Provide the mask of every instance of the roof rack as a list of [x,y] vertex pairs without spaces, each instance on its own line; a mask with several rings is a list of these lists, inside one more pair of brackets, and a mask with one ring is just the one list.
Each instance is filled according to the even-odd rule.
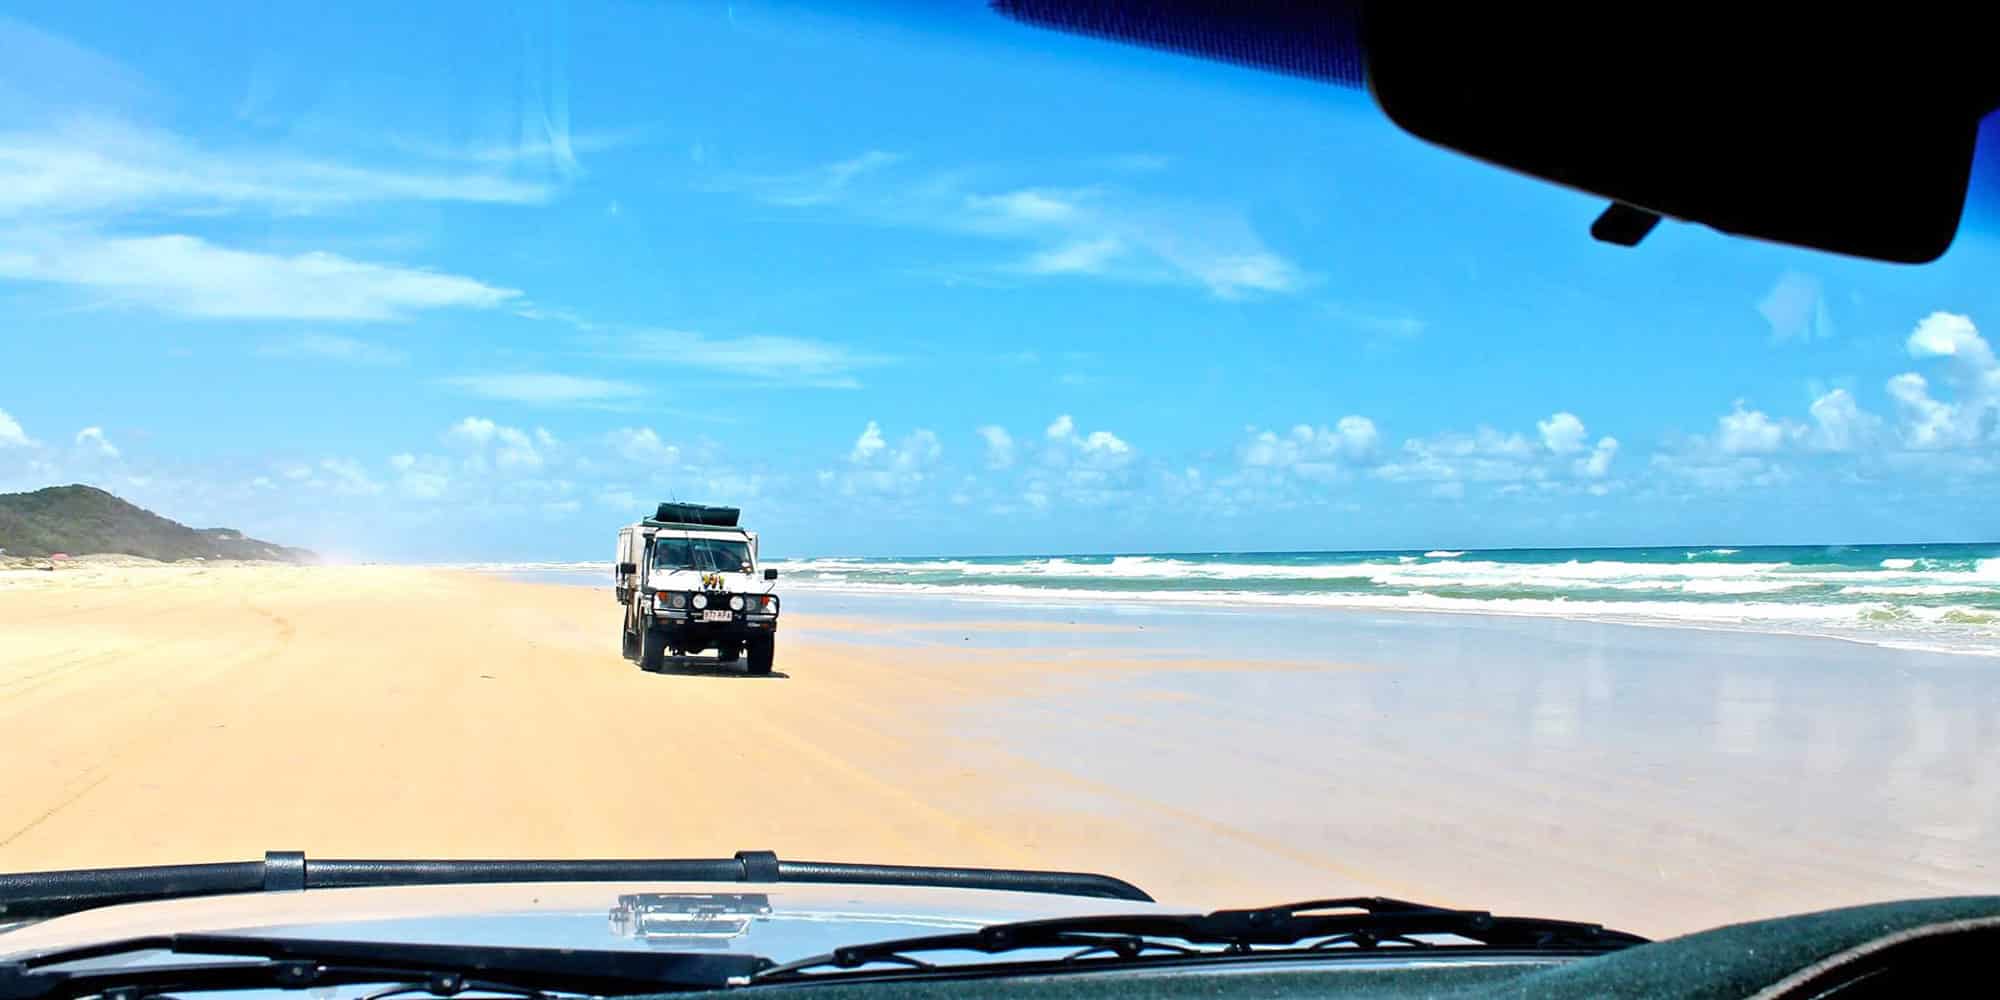
[[1151,902],[1149,894],[1122,880],[1101,874],[1024,870],[858,864],[781,860],[771,851],[740,851],[731,859],[657,860],[307,860],[303,852],[268,852],[262,861],[51,871],[0,875],[0,922],[48,917],[122,903],[247,893],[353,887],[592,881],[626,882],[677,881],[699,882],[855,884],[1000,890]]

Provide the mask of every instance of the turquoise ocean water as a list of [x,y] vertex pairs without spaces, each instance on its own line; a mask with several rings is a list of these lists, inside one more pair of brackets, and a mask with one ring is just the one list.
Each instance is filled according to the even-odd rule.
[[[1185,553],[898,558],[813,558],[769,562],[781,570],[780,591],[924,595],[1019,604],[1075,604],[1232,607],[1480,613],[1777,631],[2000,655],[2000,543],[1964,544],[1519,549],[1337,552]],[[543,564],[533,569],[573,575],[579,583],[609,570],[594,564]]]

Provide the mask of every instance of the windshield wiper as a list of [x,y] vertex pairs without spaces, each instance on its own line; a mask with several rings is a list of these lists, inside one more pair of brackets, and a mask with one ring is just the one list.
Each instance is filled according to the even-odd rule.
[[[756,955],[612,950],[590,950],[288,939],[226,934],[177,934],[133,938],[47,952],[0,964],[0,1000],[58,1000],[95,995],[148,997],[175,992],[259,989],[296,989],[362,984],[388,984],[374,998],[419,992],[445,998],[466,990],[537,997],[555,993],[618,996],[743,985],[772,962]],[[100,968],[66,969],[54,967],[150,952],[225,957],[228,962],[132,964]]]
[[[1353,897],[1300,902],[1259,909],[1222,910],[1204,914],[1115,914],[1001,923],[966,932],[898,939],[837,948],[833,952],[769,968],[754,976],[758,983],[805,977],[811,969],[855,970],[878,965],[902,966],[897,973],[965,970],[965,966],[935,964],[913,956],[929,952],[975,952],[997,954],[1032,949],[1068,949],[1069,954],[1037,964],[1074,965],[1093,957],[1128,962],[1149,954],[1167,961],[1251,955],[1329,953],[1343,948],[1367,952],[1386,947],[1446,951],[1524,951],[1540,953],[1596,954],[1647,943],[1646,938],[1588,923],[1495,915],[1485,911],[1451,909],[1380,897]],[[1461,939],[1463,944],[1426,940],[1445,936]]]
[[309,860],[300,852],[271,852],[261,861],[0,874],[0,921],[43,918],[121,903],[243,893],[382,886],[589,881],[867,884],[1003,890],[1146,901],[1152,898],[1132,884],[1101,874],[1046,871],[860,864],[781,860],[770,851],[743,851],[728,859],[668,860]]

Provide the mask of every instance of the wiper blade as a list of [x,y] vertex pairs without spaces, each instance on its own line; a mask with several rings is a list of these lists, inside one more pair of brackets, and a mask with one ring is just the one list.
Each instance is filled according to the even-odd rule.
[[[1115,914],[1000,923],[969,932],[906,938],[842,947],[829,953],[773,967],[757,974],[758,983],[800,977],[813,969],[855,970],[876,964],[928,972],[942,967],[913,956],[924,953],[965,951],[995,954],[1034,949],[1070,949],[1070,954],[1049,961],[1070,965],[1095,955],[1127,961],[1152,952],[1165,959],[1327,951],[1342,948],[1371,951],[1387,946],[1443,951],[1492,950],[1582,953],[1607,952],[1646,943],[1646,938],[1588,923],[1526,917],[1496,916],[1486,911],[1452,909],[1380,897],[1353,897],[1308,901],[1258,909],[1221,910],[1205,914]],[[1469,942],[1455,945],[1425,939],[1447,935]]]
[[[256,989],[292,989],[360,984],[393,984],[379,996],[415,991],[446,997],[467,989],[535,996],[553,993],[619,996],[742,985],[772,962],[756,955],[302,940],[226,934],[177,934],[133,938],[47,952],[0,964],[0,1000],[59,1000],[131,990],[146,996],[175,992]],[[88,960],[155,952],[237,959],[227,962],[124,965],[106,968],[56,969]]]
[[261,861],[0,874],[0,921],[50,917],[119,903],[245,893],[330,888],[520,882],[612,881],[665,881],[862,884],[1004,890],[1144,901],[1152,898],[1133,885],[1109,876],[1089,873],[786,861],[767,851],[742,851],[727,859],[661,860],[307,860],[302,852],[271,852]]

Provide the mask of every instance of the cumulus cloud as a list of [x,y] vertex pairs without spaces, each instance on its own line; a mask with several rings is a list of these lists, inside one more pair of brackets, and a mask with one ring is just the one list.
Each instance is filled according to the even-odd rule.
[[1769,454],[1780,449],[1791,432],[1790,428],[1758,410],[1746,410],[1742,401],[1738,399],[1732,412],[1719,418],[1716,444],[1724,454]]
[[918,428],[891,446],[876,421],[869,421],[851,449],[848,457],[849,467],[844,473],[822,473],[822,480],[837,482],[844,492],[908,493],[926,481],[942,455],[942,443],[937,434],[929,429]]
[[[97,457],[113,459],[120,457],[120,451],[109,441],[100,427],[92,426],[81,430],[75,435],[74,442],[78,447]],[[0,428],[0,435],[4,435],[4,428]]]
[[473,460],[468,467],[476,471],[482,469],[488,460],[500,469],[514,471],[531,471],[541,469],[546,459],[535,438],[521,429],[498,424],[490,419],[468,416],[447,430],[444,439],[473,453]]
[[1071,415],[1065,414],[1055,419],[1045,430],[1046,437],[1052,440],[1065,440],[1074,434],[1075,425]]
[[1585,426],[1577,416],[1567,411],[1561,411],[1536,424],[1544,445],[1549,451],[1558,454],[1570,454],[1582,449],[1587,438]]
[[878,423],[870,420],[857,438],[850,452],[849,461],[858,464],[866,463],[886,448],[886,442],[883,437]]
[[0,410],[0,448],[19,448],[35,446],[36,442],[28,436],[20,423],[4,410]]
[[1011,466],[1015,459],[1015,443],[1010,433],[1002,427],[995,425],[978,427],[978,433],[986,443],[986,465],[992,469],[1003,469]]
[[1252,429],[1250,440],[1241,449],[1241,463],[1247,467],[1289,470],[1307,478],[1322,478],[1334,475],[1342,465],[1366,463],[1375,457],[1379,444],[1379,432],[1371,419],[1357,415],[1347,415],[1337,421],[1333,427],[1297,424],[1287,433]]
[[325,474],[323,482],[336,492],[351,495],[374,495],[382,492],[382,486],[367,474],[366,470],[360,463],[350,459],[326,458],[319,463],[319,470]]
[[1615,437],[1605,436],[1598,440],[1588,455],[1575,460],[1572,467],[1573,473],[1580,477],[1591,479],[1601,479],[1608,475],[1611,464],[1618,452],[1620,445]]
[[1847,452],[1870,446],[1878,435],[1882,419],[1861,409],[1852,394],[1845,389],[1835,388],[1817,397],[1808,408],[1814,425],[1805,440],[1815,450],[1830,452]]
[[681,457],[680,449],[663,441],[651,427],[618,428],[609,434],[609,441],[614,452],[622,459],[648,466],[668,466],[677,464]]
[[1903,416],[1902,432],[1907,446],[1916,449],[1934,449],[1954,446],[1967,437],[1958,406],[1935,399],[1930,395],[1928,380],[1916,373],[1902,373],[1889,379],[1885,388]]

